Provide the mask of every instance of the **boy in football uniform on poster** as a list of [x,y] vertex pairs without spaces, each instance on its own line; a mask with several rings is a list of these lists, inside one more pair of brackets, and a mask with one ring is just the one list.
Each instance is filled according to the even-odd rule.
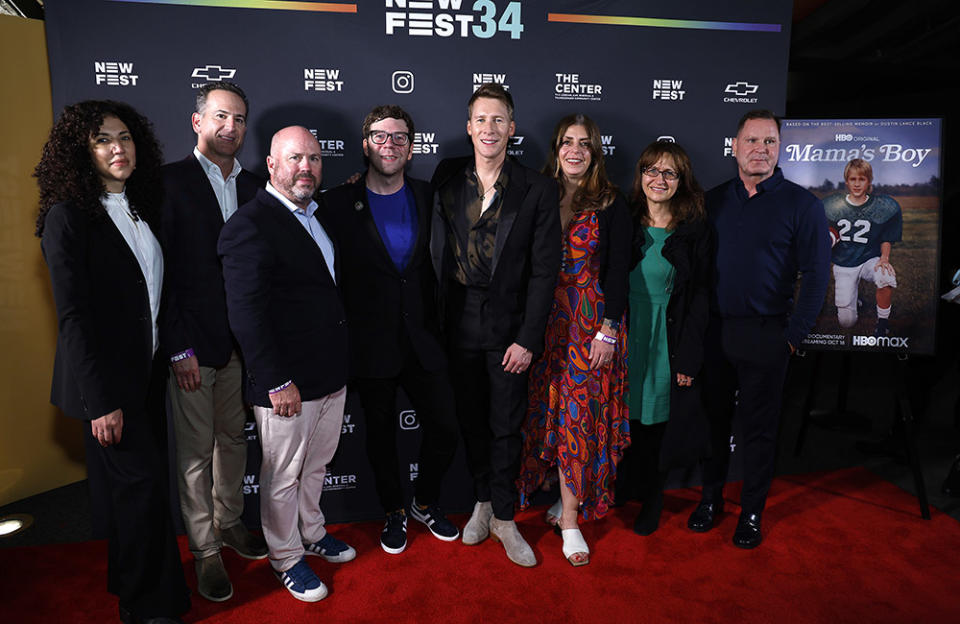
[[876,287],[877,323],[875,333],[876,337],[889,335],[889,320],[891,309],[892,289],[897,287],[896,273],[889,259],[893,243],[900,241],[902,236],[902,214],[900,205],[890,196],[871,193],[873,176],[871,164],[862,159],[856,158],[849,161],[844,168],[844,179],[847,191],[837,193],[823,200],[831,235],[833,272],[835,281],[835,300],[839,325],[845,329],[852,327],[858,319],[859,287],[860,280],[872,281]]

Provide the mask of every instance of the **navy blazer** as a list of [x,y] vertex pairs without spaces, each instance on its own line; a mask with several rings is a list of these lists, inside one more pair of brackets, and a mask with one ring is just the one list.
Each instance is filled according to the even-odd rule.
[[[221,232],[217,248],[222,262],[229,324],[239,343],[247,371],[246,396],[255,406],[272,407],[267,392],[290,379],[297,385],[302,401],[318,399],[343,387],[347,379],[347,334],[346,319],[338,288],[326,265],[322,252],[295,215],[283,204],[264,189],[259,189],[254,200],[244,205],[227,221]],[[322,200],[315,216],[334,242],[336,258],[334,271],[340,273],[340,252],[332,229],[326,221]]]
[[93,216],[70,201],[53,205],[46,215],[41,243],[43,254],[49,269],[58,320],[58,334],[50,402],[62,409],[67,416],[85,420],[97,419],[119,408],[128,418],[145,412],[153,359],[153,321],[146,282],[136,257],[111,219],[105,214]]
[[[236,345],[229,328],[220,259],[217,254],[217,240],[224,223],[222,210],[203,166],[192,153],[186,159],[164,165],[162,171],[164,194],[161,216],[161,243],[164,249],[166,265],[165,286],[165,303],[160,325],[162,350],[168,356],[192,348],[201,366],[220,367],[227,363]],[[243,169],[236,179],[238,207],[252,200],[265,183],[257,176]]]
[[[484,313],[490,321],[484,341],[493,348],[504,349],[516,343],[536,354],[542,352],[545,327],[553,299],[553,294],[560,266],[562,245],[559,215],[559,189],[556,181],[521,165],[508,157],[504,164],[509,180],[501,204],[493,255],[492,274]],[[453,323],[460,317],[463,302],[450,295],[454,290],[443,282],[452,275],[453,251],[447,244],[448,213],[457,207],[451,205],[454,185],[461,183],[465,171],[474,167],[474,157],[444,160],[437,166],[432,182],[436,190],[431,245],[431,254],[445,300],[443,315]]]
[[350,367],[352,377],[389,378],[399,375],[403,366],[405,350],[400,339],[404,330],[423,369],[434,371],[446,367],[446,357],[440,341],[437,308],[437,286],[429,253],[432,201],[432,189],[428,183],[407,177],[404,182],[413,193],[417,218],[417,234],[411,257],[403,270],[398,269],[390,256],[370,211],[364,177],[352,184],[342,185],[323,194],[326,216],[336,232],[343,254],[341,286],[350,329]]

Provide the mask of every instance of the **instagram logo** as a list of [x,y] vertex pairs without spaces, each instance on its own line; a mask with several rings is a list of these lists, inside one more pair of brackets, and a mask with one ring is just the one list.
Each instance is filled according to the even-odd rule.
[[419,424],[415,410],[404,410],[399,413],[400,428],[403,430],[414,430],[419,428]]
[[412,72],[405,70],[399,70],[392,73],[391,88],[395,93],[404,94],[413,92],[414,88],[414,76]]

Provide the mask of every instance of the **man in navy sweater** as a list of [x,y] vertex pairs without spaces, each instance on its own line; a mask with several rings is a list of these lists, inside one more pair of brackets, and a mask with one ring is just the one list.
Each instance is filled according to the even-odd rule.
[[[780,141],[780,122],[769,110],[748,111],[740,120],[733,148],[739,175],[707,192],[706,208],[717,233],[716,280],[711,299],[711,317],[707,333],[703,379],[705,403],[711,424],[713,456],[703,464],[703,497],[687,524],[695,532],[710,531],[723,507],[722,492],[729,464],[731,423],[735,412],[739,425],[736,449],[742,455],[744,482],[741,499],[741,514],[732,540],[737,547],[754,548],[762,542],[761,517],[773,475],[782,394],[789,357],[809,332],[823,304],[830,272],[830,239],[822,202],[808,191],[784,178],[777,164]],[[794,290],[798,273],[802,279],[795,303]]]

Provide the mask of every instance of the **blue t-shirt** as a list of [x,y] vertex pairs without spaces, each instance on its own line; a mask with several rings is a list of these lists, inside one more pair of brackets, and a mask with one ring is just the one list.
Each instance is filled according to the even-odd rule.
[[405,183],[402,189],[390,195],[380,195],[367,188],[367,197],[372,216],[389,255],[399,270],[403,270],[412,255],[416,240],[418,224],[413,193]]
[[881,256],[880,245],[884,242],[894,243],[902,240],[902,213],[899,204],[892,198],[886,195],[871,195],[865,203],[859,206],[854,206],[847,201],[845,192],[840,192],[823,199],[826,216],[829,224],[837,230],[839,239],[832,249],[832,262],[836,265],[844,267],[856,267],[870,259]]

